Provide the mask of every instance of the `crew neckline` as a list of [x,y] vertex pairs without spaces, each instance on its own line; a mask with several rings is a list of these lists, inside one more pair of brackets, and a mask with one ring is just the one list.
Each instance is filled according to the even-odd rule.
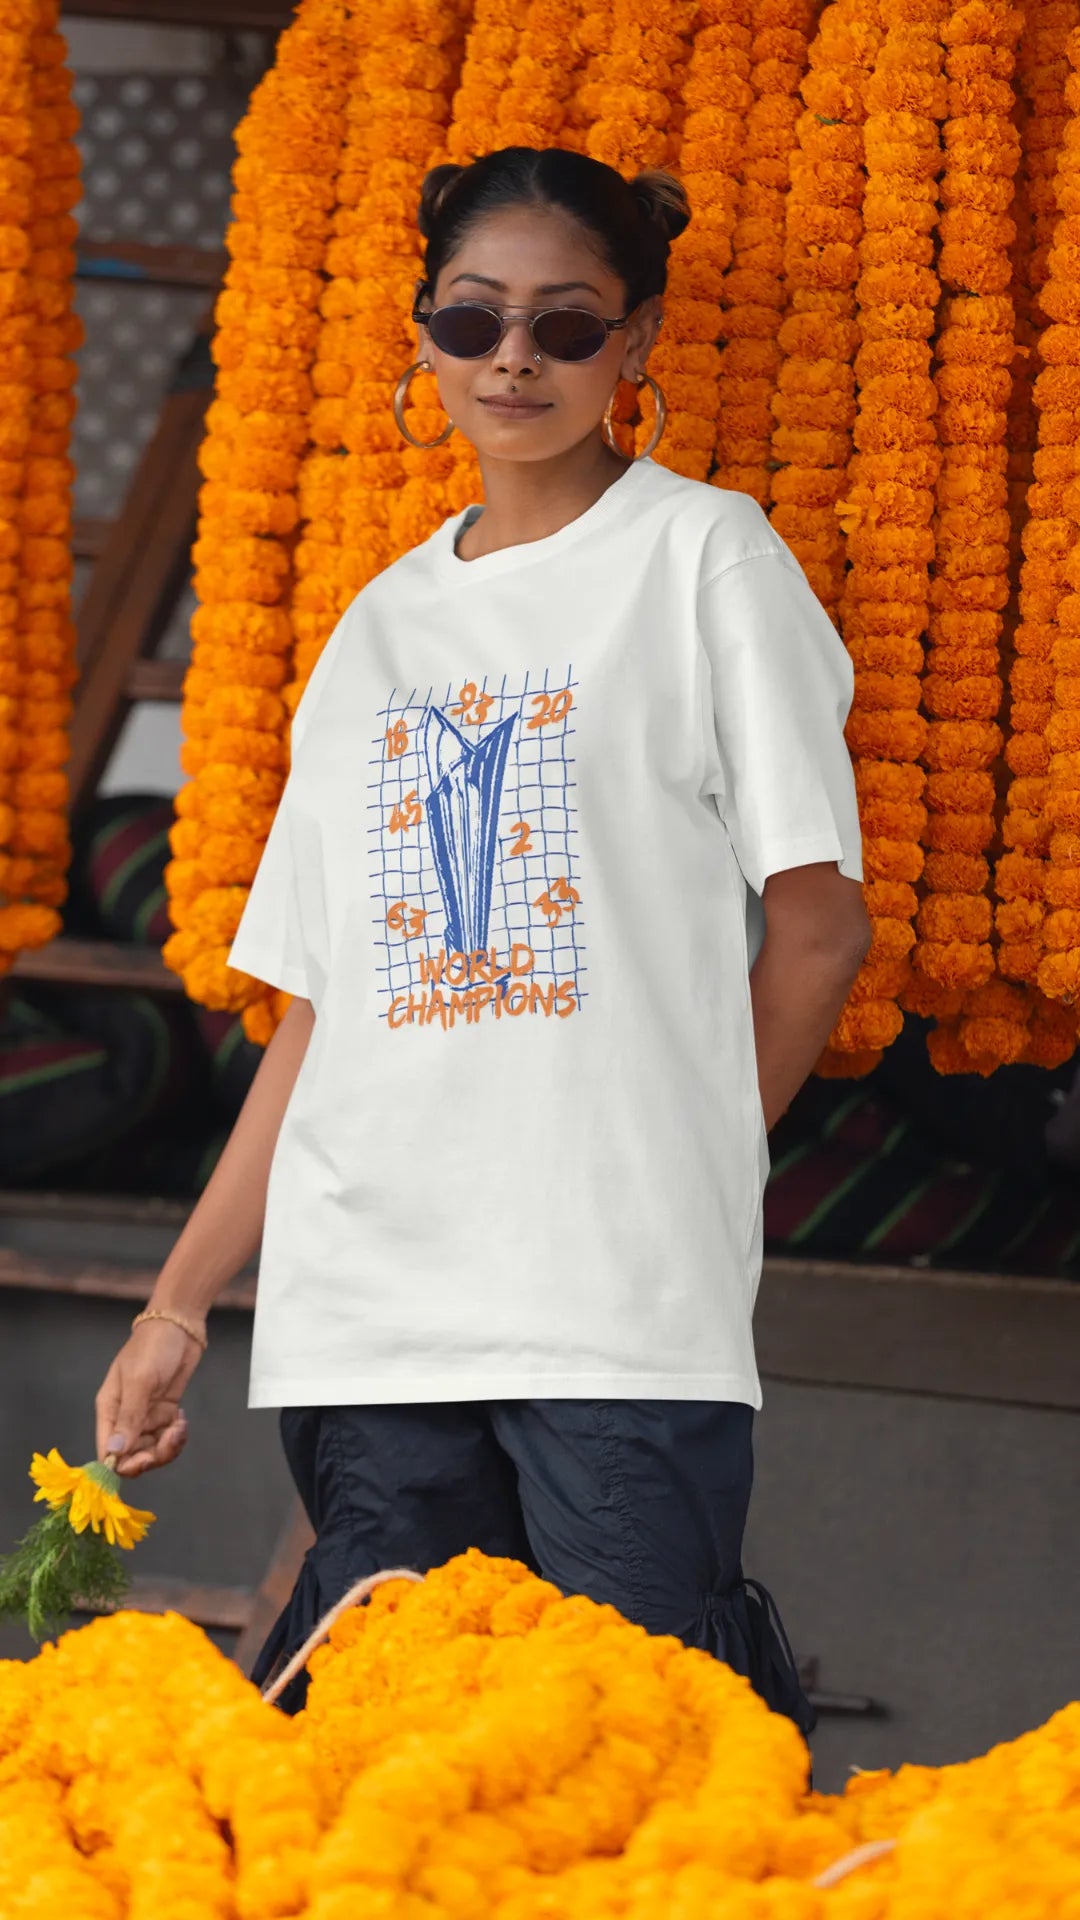
[[544,561],[599,528],[616,514],[641,483],[645,470],[655,468],[651,458],[634,461],[599,497],[592,505],[554,533],[534,541],[520,542],[467,561],[457,554],[456,545],[461,534],[484,510],[476,503],[444,523],[433,538],[434,556],[439,572],[448,583],[464,584],[472,580],[486,579]]

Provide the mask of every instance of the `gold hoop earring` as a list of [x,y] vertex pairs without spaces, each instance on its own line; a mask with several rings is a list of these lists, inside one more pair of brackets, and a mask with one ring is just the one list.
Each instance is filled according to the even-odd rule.
[[[638,387],[647,386],[652,394],[655,406],[655,419],[653,431],[646,446],[634,456],[635,461],[649,457],[658,445],[665,431],[667,410],[665,396],[657,381],[645,372],[638,383]],[[604,439],[609,449],[619,457],[623,457],[622,451],[613,435],[613,415],[618,389],[616,388],[605,411],[602,430]]]
[[411,365],[400,378],[395,389],[393,403],[393,413],[396,425],[403,438],[411,445],[422,450],[429,450],[442,445],[450,438],[454,430],[454,424],[451,420],[442,432],[431,442],[418,440],[405,423],[404,408],[409,387],[414,376],[419,372],[431,372],[430,362],[419,360]]

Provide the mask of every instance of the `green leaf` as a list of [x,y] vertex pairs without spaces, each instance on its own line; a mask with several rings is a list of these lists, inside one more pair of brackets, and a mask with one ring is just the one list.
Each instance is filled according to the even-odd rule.
[[128,1589],[128,1574],[117,1554],[102,1536],[89,1529],[79,1535],[72,1530],[66,1507],[47,1513],[0,1563],[0,1617],[24,1620],[33,1638],[39,1642],[61,1627],[75,1610],[109,1608],[118,1604]]

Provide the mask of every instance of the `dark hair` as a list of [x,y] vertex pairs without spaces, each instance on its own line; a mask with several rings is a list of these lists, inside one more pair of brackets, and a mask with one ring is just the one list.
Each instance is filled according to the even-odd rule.
[[563,150],[511,147],[486,155],[465,167],[449,164],[434,168],[423,181],[419,211],[419,228],[427,243],[421,292],[431,295],[441,269],[458,249],[469,229],[484,216],[513,206],[528,205],[561,209],[582,225],[597,243],[601,257],[626,285],[628,309],[665,290],[669,245],[686,227],[691,216],[684,190],[674,178],[661,172],[644,172],[628,183],[615,169],[587,156]]

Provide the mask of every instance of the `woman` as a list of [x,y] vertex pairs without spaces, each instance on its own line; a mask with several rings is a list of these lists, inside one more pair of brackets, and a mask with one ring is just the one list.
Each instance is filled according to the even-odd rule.
[[767,1595],[741,1577],[754,1410],[761,1402],[750,1325],[760,1265],[765,1136],[816,1062],[867,948],[855,792],[842,732],[853,685],[846,653],[792,557],[755,504],[618,452],[608,408],[620,378],[641,384],[659,327],[669,244],[689,218],[680,187],[663,175],[633,181],[569,152],[513,149],[428,177],[419,214],[427,258],[414,316],[448,416],[479,453],[485,499],[364,588],[329,641],[295,718],[292,772],[231,954],[233,965],[294,995],[217,1169],[98,1395],[98,1442],[132,1476],[176,1458],[185,1440],[182,1394],[204,1349],[206,1310],[263,1239],[250,1404],[280,1407],[284,1446],[318,1538],[256,1671],[269,1674],[351,1582],[387,1564],[435,1565],[470,1545],[527,1561],[553,1581],[727,1658],[805,1728],[811,1721]]

